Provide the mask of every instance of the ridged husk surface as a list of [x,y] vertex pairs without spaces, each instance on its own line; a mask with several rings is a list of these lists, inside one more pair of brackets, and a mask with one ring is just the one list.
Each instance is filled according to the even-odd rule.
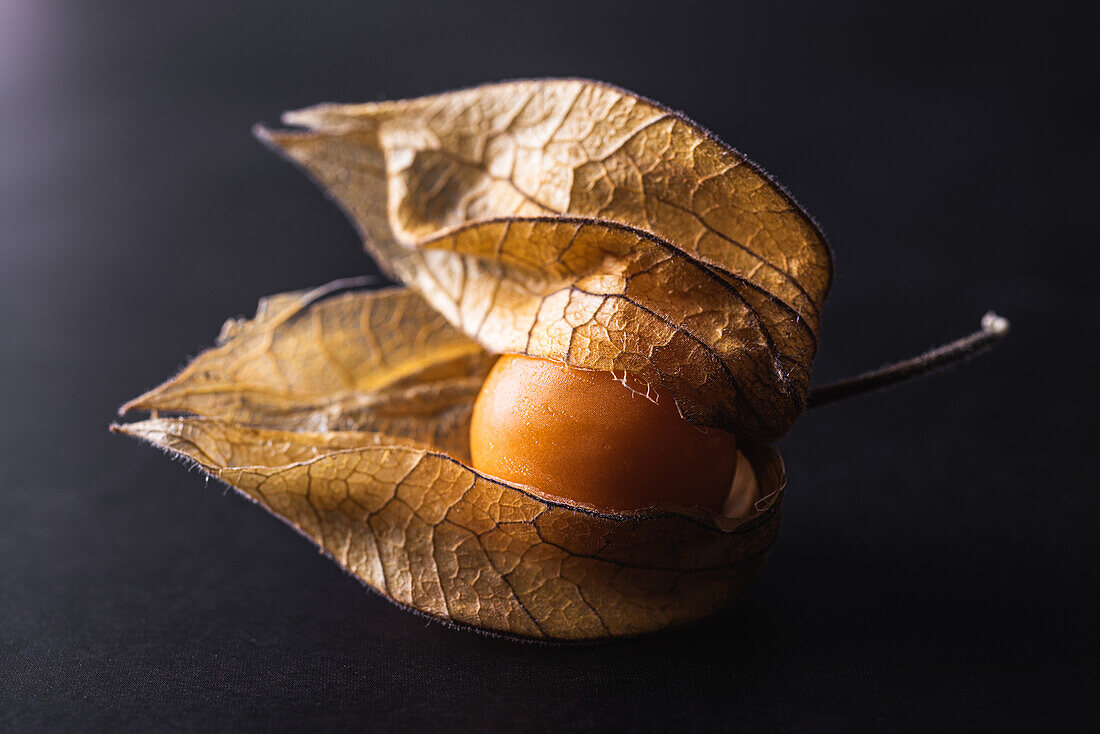
[[[540,80],[498,84],[413,100],[362,105],[324,105],[284,116],[304,132],[257,132],[311,174],[350,216],[379,265],[407,286],[369,293],[350,281],[264,299],[254,319],[228,321],[215,347],[197,356],[180,374],[123,407],[154,412],[152,419],[115,428],[188,459],[292,524],[352,574],[399,604],[448,621],[516,637],[581,641],[643,633],[705,617],[739,596],[758,571],[777,531],[784,476],[780,457],[764,445],[785,433],[804,406],[831,264],[821,232],[787,194],[744,157],[677,113],[614,87],[582,80]],[[675,505],[613,516],[551,500],[535,488],[510,485],[469,468],[468,433],[473,400],[499,352],[557,359],[579,368],[630,372],[671,391],[685,419],[736,432],[744,447],[737,482],[756,484],[761,497],[752,516],[736,519]]]

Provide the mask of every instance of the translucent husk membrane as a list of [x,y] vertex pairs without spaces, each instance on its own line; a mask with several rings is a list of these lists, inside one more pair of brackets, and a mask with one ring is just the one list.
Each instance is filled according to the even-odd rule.
[[[215,347],[195,358],[180,374],[123,407],[154,412],[152,419],[115,428],[193,462],[289,522],[352,574],[397,603],[441,619],[502,634],[549,640],[586,640],[638,634],[702,618],[734,601],[754,578],[776,536],[784,480],[782,461],[766,444],[784,434],[805,406],[822,302],[830,284],[831,262],[821,234],[807,214],[758,167],[683,116],[623,90],[586,80],[536,80],[493,85],[419,99],[366,105],[324,105],[285,116],[305,131],[257,133],[314,177],[349,215],[381,268],[409,287],[364,293],[353,280],[264,300],[254,319],[229,321]],[[629,373],[671,391],[685,419],[737,433],[761,495],[751,516],[733,519],[698,508],[665,508],[610,515],[548,499],[536,492],[480,475],[468,466],[468,427],[473,401],[497,353],[553,358],[575,367]]]

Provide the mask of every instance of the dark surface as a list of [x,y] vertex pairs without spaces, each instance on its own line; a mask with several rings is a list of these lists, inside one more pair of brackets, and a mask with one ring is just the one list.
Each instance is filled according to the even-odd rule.
[[[1084,423],[1095,415],[1096,79],[1086,72],[1086,24],[1045,3],[1033,14],[942,9],[868,14],[764,3],[706,8],[678,2],[615,12],[591,4],[480,3],[480,13],[411,2],[277,11],[272,4],[82,3],[0,0],[0,720],[1,731],[318,730],[566,730],[666,728],[685,720],[704,730],[1013,728],[1062,723],[1071,731],[1096,715],[1100,495]],[[493,79],[552,74],[603,78],[680,108],[766,166],[821,220],[835,252],[837,275],[826,315],[816,375],[823,382],[902,357],[972,329],[988,307],[1012,318],[1015,333],[993,353],[946,375],[807,415],[782,445],[791,479],[781,538],[755,591],[726,617],[672,633],[603,646],[549,648],[484,638],[409,615],[367,592],[277,520],[154,451],[105,431],[118,405],[167,376],[215,336],[224,317],[251,313],[259,296],[371,271],[351,228],[302,175],[249,138],[250,125],[312,102],[410,96]]]

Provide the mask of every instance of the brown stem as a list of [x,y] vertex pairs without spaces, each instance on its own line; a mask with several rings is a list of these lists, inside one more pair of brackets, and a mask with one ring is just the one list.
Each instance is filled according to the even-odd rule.
[[926,352],[914,358],[895,363],[854,377],[812,388],[808,396],[807,407],[813,408],[881,389],[897,383],[928,374],[950,364],[975,355],[991,347],[1009,332],[1009,321],[989,311],[981,320],[981,330]]

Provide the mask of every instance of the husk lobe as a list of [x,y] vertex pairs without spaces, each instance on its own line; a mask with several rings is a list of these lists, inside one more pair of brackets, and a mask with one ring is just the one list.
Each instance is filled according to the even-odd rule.
[[[309,538],[348,572],[395,602],[441,620],[522,638],[563,641],[606,639],[644,633],[706,617],[739,597],[756,575],[776,535],[785,479],[780,457],[765,444],[783,435],[805,407],[822,306],[832,278],[831,258],[819,228],[785,191],[752,162],[679,113],[614,86],[578,79],[545,79],[495,84],[417,99],[362,105],[322,105],[283,116],[297,131],[256,130],[258,136],[303,168],[347,213],[382,270],[407,286],[371,292],[352,280],[264,299],[253,319],[227,321],[215,347],[199,355],[177,375],[122,408],[153,412],[150,420],[114,427],[187,460],[256,501]],[[582,369],[625,371],[669,390],[686,420],[735,432],[742,448],[738,482],[751,475],[762,497],[749,517],[733,518],[677,505],[610,515],[480,474],[469,466],[469,419],[480,385],[500,352],[555,359]]]

